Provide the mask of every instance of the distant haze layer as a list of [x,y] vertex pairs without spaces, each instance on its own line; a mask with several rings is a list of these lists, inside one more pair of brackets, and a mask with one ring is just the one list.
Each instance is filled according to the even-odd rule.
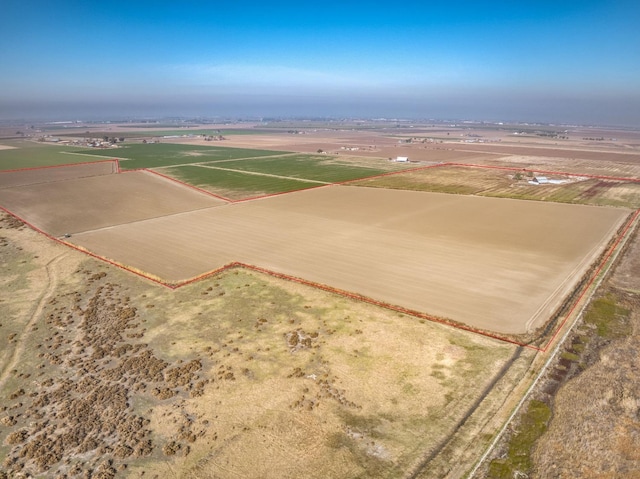
[[5,0],[0,18],[0,119],[77,117],[83,119],[134,116],[290,116],[430,118],[523,121],[640,126],[640,2],[626,0],[607,2],[593,0],[517,2],[500,0],[463,1],[454,3],[406,1],[392,5],[361,5],[356,2],[301,3],[284,0],[274,2],[124,1],[78,3],[67,0],[52,2]]

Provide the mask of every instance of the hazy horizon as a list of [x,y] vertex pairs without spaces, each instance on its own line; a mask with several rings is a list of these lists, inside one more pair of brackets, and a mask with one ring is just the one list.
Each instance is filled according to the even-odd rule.
[[0,119],[37,118],[75,118],[191,116],[214,117],[347,117],[466,118],[478,120],[640,126],[640,5],[634,2],[575,1],[522,3],[501,1],[460,2],[448,5],[429,2],[402,2],[387,6],[362,6],[336,2],[308,5],[285,1],[214,5],[209,2],[112,2],[105,4],[8,0],[0,20]]

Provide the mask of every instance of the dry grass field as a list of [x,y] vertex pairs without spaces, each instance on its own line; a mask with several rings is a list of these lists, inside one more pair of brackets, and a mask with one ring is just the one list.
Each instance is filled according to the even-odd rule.
[[617,307],[623,311],[625,325],[624,332],[613,340],[609,337],[599,352],[597,361],[561,388],[554,400],[553,415],[547,432],[541,437],[532,453],[534,477],[543,478],[547,477],[578,478],[617,478],[634,479],[640,477],[640,436],[638,432],[638,410],[640,402],[640,384],[637,380],[638,358],[640,351],[640,296],[622,295],[616,297]]
[[2,220],[0,249],[3,317],[0,323],[3,367],[0,379],[0,453],[4,457],[0,471],[16,478],[20,473],[46,477],[81,477],[89,472],[95,477],[259,477],[263,478],[312,477],[439,477],[469,468],[484,442],[469,446],[468,439],[481,434],[488,419],[494,416],[511,389],[525,373],[533,353],[502,342],[391,312],[346,298],[252,272],[234,270],[176,291],[152,284],[49,241],[12,221]]
[[525,168],[532,171],[557,171],[569,173],[579,176],[586,174],[598,176],[604,176],[624,178],[640,178],[640,162],[636,163],[621,163],[592,160],[559,158],[555,158],[532,156],[503,156],[496,160],[489,160],[480,164],[520,168]]
[[[527,164],[526,171],[513,170],[519,166],[512,163],[508,169],[482,168],[455,166],[441,166],[376,178],[359,180],[350,184],[370,187],[433,192],[555,202],[634,208],[640,208],[640,182],[629,174],[629,181],[625,180],[626,175],[618,180],[557,173],[553,174],[541,173],[540,176],[547,176],[551,179],[567,182],[560,184],[549,184],[533,185],[529,182],[537,175]],[[601,170],[594,172],[587,170],[584,174],[592,175],[615,174],[619,172]]]

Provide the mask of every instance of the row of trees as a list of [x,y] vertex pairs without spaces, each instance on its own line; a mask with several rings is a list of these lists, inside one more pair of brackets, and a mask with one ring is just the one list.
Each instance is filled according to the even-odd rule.
[[124,142],[126,138],[122,137],[117,138],[115,137],[110,137],[106,135],[104,136],[103,137],[103,141],[111,143]]

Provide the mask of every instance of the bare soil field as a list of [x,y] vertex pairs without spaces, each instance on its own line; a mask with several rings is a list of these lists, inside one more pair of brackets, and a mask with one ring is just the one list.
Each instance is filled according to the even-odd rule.
[[627,163],[636,164],[640,162],[640,153],[636,152],[625,153],[605,151],[596,151],[585,149],[569,148],[565,149],[557,148],[521,146],[503,145],[496,143],[490,144],[472,144],[450,145],[451,148],[457,151],[484,153],[491,153],[501,155],[513,155],[532,156],[556,158],[577,159],[622,163]]
[[17,148],[13,146],[0,144],[0,150],[14,149]]
[[[498,130],[479,130],[441,129],[421,131],[417,129],[395,134],[391,131],[339,131],[319,130],[293,135],[280,132],[273,135],[253,135],[231,136],[222,142],[226,146],[250,148],[255,147],[312,153],[320,150],[339,155],[355,155],[363,157],[394,158],[398,156],[408,156],[410,161],[427,163],[448,162],[489,164],[495,163],[510,164],[518,157],[528,163],[537,162],[552,168],[566,167],[571,171],[588,173],[590,169],[606,170],[633,169],[629,176],[640,176],[640,152],[629,141],[639,141],[637,133],[631,134],[620,143],[586,142],[577,137],[572,140],[561,142],[552,139],[536,137],[514,137],[511,133]],[[469,134],[493,139],[488,143],[464,143]],[[187,143],[206,144],[203,140],[180,140]],[[601,134],[604,132],[579,132],[579,134]],[[412,138],[417,139],[409,144],[404,141]]]
[[0,171],[0,189],[21,186],[35,185],[73,179],[113,174],[117,173],[117,163],[114,161],[103,161],[79,165],[66,165],[47,167],[33,168],[17,170]]
[[[604,281],[566,338],[527,400],[528,406],[523,407],[510,424],[498,446],[492,451],[492,459],[473,476],[494,479],[517,477],[546,478],[550,477],[591,479],[607,477],[637,479],[640,468],[640,442],[638,432],[638,406],[640,402],[640,391],[638,377],[638,354],[640,350],[640,311],[639,280],[637,256],[640,245],[640,239],[637,228],[627,242],[609,276]],[[537,411],[532,414],[532,405]]]
[[468,152],[456,151],[447,147],[412,147],[397,146],[395,147],[382,147],[376,151],[368,152],[357,152],[362,156],[390,158],[395,158],[399,156],[407,156],[411,162],[434,163],[459,162],[462,163],[485,163],[498,160],[504,155],[496,154],[490,154],[479,152]]
[[0,456],[0,473],[13,477],[125,477],[256,478],[461,477],[479,453],[477,437],[527,370],[533,353],[498,341],[402,315],[297,284],[237,269],[173,292],[46,240],[31,230],[3,221],[1,227],[0,258],[13,266],[0,270],[0,282],[13,284],[11,296],[3,294],[0,309],[11,313],[0,320],[0,351],[18,350],[11,362],[2,357],[5,368],[0,385]]
[[171,282],[177,283],[235,261],[239,261],[464,323],[480,328],[507,333],[523,333],[542,326],[627,215],[629,210],[375,189],[332,186],[255,201],[167,216],[76,234],[69,240],[97,254]]
[[[225,202],[151,173],[143,171],[78,178],[65,179],[68,170],[89,170],[111,167],[111,162],[77,167],[60,167],[32,170],[15,173],[0,173],[0,184],[7,186],[0,186],[0,205],[51,235],[57,236],[111,226],[154,217],[174,214],[204,208],[223,205]],[[38,183],[47,178],[47,174],[53,174],[52,181]],[[29,173],[33,175],[34,181],[28,181]],[[60,172],[60,178],[55,177]]]
[[[301,135],[253,135],[231,136],[222,142],[224,146],[244,148],[258,148],[273,149],[309,153],[316,153],[320,150],[341,156],[356,156],[370,158],[395,158],[399,156],[408,156],[412,162],[427,162],[432,163],[453,161],[473,163],[499,159],[503,155],[478,152],[471,152],[455,151],[448,145],[416,145],[398,144],[398,139],[380,134],[374,135],[368,132],[327,132],[323,131]],[[178,142],[189,144],[206,145],[211,143],[200,139],[185,139]]]

